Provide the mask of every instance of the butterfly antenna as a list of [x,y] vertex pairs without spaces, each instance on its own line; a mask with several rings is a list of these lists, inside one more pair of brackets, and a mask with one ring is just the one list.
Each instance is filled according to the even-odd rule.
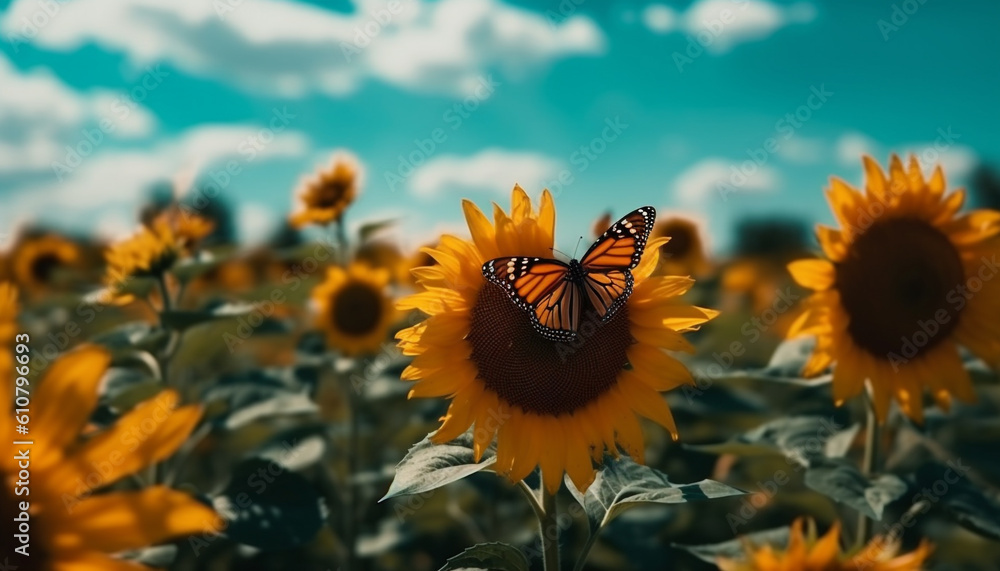
[[574,252],[573,259],[576,259],[576,255],[578,251],[580,244],[583,240],[583,236],[580,236],[577,243],[576,248],[575,246]]
[[550,247],[549,249],[554,252],[558,253],[564,256],[569,257],[563,252],[553,247]]

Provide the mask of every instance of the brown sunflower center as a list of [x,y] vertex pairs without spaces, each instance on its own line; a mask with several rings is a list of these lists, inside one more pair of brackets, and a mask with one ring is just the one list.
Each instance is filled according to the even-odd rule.
[[61,264],[61,260],[59,256],[53,253],[46,253],[35,257],[30,264],[30,270],[32,278],[39,282],[48,282],[57,267]]
[[344,333],[351,335],[364,335],[372,332],[378,325],[382,317],[383,308],[381,295],[368,284],[359,282],[351,282],[346,285],[336,294],[332,304],[332,321],[335,328]]
[[686,228],[676,227],[669,227],[664,230],[663,235],[670,238],[669,242],[660,247],[660,256],[665,259],[676,258],[682,258],[688,254],[691,250],[693,245],[693,236],[690,230]]
[[327,181],[320,187],[317,195],[316,206],[320,208],[333,208],[339,204],[348,192],[351,183],[345,180],[336,179]]
[[966,278],[959,254],[947,237],[928,223],[912,219],[895,219],[878,222],[854,240],[845,259],[836,265],[836,285],[849,320],[847,329],[854,342],[877,358],[886,359],[891,352],[897,354],[909,347],[910,357],[915,349],[920,355],[947,338],[957,325],[961,307],[951,299]]
[[[43,536],[40,530],[39,517],[33,513],[28,513],[28,521],[16,521],[15,518],[21,517],[20,502],[32,502],[29,496],[14,496],[17,478],[7,476],[0,471],[0,512],[4,520],[0,523],[0,529],[6,549],[0,556],[0,563],[8,566],[0,565],[0,569],[18,569],[18,571],[42,571],[50,568],[50,557],[42,540]],[[15,538],[15,535],[22,535],[25,530],[26,525],[28,540],[27,557],[13,550],[22,546],[21,538]]]
[[516,306],[499,287],[488,284],[482,287],[471,313],[471,325],[468,339],[473,348],[471,357],[485,386],[511,405],[520,406],[524,411],[549,416],[570,413],[592,402],[616,384],[618,376],[627,362],[626,350],[634,341],[629,330],[628,307],[624,307],[608,322],[603,324],[586,302],[581,311],[581,320],[576,339],[571,342],[548,341],[536,331],[525,311]]

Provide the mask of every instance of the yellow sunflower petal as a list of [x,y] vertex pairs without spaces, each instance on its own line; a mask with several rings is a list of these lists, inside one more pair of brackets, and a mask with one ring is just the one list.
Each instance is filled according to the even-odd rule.
[[223,522],[215,511],[188,495],[162,486],[158,486],[135,492],[116,492],[88,497],[71,506],[73,517],[59,519],[59,531],[68,536],[66,540],[80,543],[67,547],[85,547],[111,553],[157,544],[173,538],[182,537],[201,532],[217,532],[223,529]]

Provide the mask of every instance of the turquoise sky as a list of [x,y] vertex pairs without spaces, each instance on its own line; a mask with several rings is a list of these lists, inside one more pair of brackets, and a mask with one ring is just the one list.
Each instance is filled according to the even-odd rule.
[[[819,222],[831,219],[821,192],[831,174],[858,181],[862,151],[885,161],[890,151],[917,151],[929,163],[942,160],[956,185],[980,162],[1000,159],[1000,66],[995,34],[1000,2],[907,2],[700,0],[692,3],[522,2],[487,0],[320,2],[301,3],[272,0],[68,0],[0,0],[0,226],[8,236],[30,221],[110,235],[127,230],[149,185],[169,177],[203,183],[232,160],[240,169],[221,192],[236,208],[244,238],[258,240],[292,207],[291,189],[338,149],[350,149],[366,170],[363,196],[349,214],[350,221],[397,216],[399,240],[415,245],[443,229],[458,230],[461,220],[459,197],[506,203],[510,187],[518,181],[534,196],[545,185],[558,189],[559,241],[566,251],[606,208],[618,214],[644,204],[691,215],[705,223],[715,250],[728,248],[732,223],[742,216],[796,215]],[[76,167],[65,168],[71,146],[88,151]],[[258,140],[269,125],[281,128],[266,145]],[[752,176],[732,178],[740,166]],[[419,165],[400,166],[411,154]]]

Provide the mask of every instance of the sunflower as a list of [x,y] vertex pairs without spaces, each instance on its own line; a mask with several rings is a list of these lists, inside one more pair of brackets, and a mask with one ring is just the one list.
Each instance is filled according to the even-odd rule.
[[400,283],[406,280],[409,273],[404,255],[396,245],[386,240],[365,240],[357,249],[354,255],[355,260],[377,268],[383,268],[389,271],[392,283]]
[[34,238],[27,238],[23,240],[16,246],[11,254],[12,271],[17,282],[21,287],[29,291],[33,291],[37,288],[50,285],[59,270],[71,267],[79,261],[81,255],[79,247],[71,241],[56,235],[50,234]]
[[402,282],[413,287],[418,287],[418,281],[414,271],[419,268],[436,265],[436,260],[431,256],[430,252],[438,245],[435,241],[417,249],[408,256],[404,257],[400,262],[400,266],[398,272],[403,277]]
[[[83,439],[79,436],[98,400],[98,386],[111,359],[106,350],[87,345],[63,356],[51,364],[32,394],[29,445],[13,444],[9,437],[0,444],[0,513],[4,513],[3,534],[11,569],[137,570],[149,568],[113,557],[115,553],[136,549],[197,533],[217,533],[223,525],[215,511],[189,495],[158,485],[135,491],[104,491],[108,486],[170,456],[183,443],[202,415],[197,406],[177,407],[178,395],[170,390],[134,408],[109,429]],[[14,536],[24,532],[15,518],[27,507],[29,539],[28,558],[12,550],[22,544]],[[14,434],[14,417],[6,412],[0,415],[0,432]],[[9,367],[0,372],[5,387],[4,398],[11,398]],[[18,494],[18,480],[30,479],[30,495]],[[17,455],[26,450],[30,463],[26,468]],[[0,300],[7,298],[0,285]],[[29,470],[28,478],[20,470]]]
[[331,166],[316,173],[314,177],[305,181],[299,191],[300,209],[290,217],[291,224],[298,229],[309,224],[325,225],[335,221],[339,222],[345,210],[356,198],[358,191],[359,168],[356,161],[345,156],[334,156]]
[[653,237],[667,237],[671,239],[659,248],[660,265],[657,273],[664,275],[699,275],[704,273],[708,267],[706,255],[697,224],[687,218],[673,217],[664,220],[656,224],[651,235]]
[[855,571],[861,569],[872,571],[920,571],[931,552],[931,545],[924,542],[914,551],[898,557],[900,542],[878,537],[856,552],[846,554],[841,551],[839,545],[840,523],[836,522],[825,535],[817,539],[815,524],[810,519],[808,533],[803,532],[803,519],[799,518],[792,524],[787,547],[781,552],[768,545],[756,546],[745,540],[746,557],[742,560],[719,558],[717,564],[722,571]]
[[210,220],[191,211],[189,207],[177,205],[164,211],[156,217],[151,225],[164,224],[169,226],[179,247],[190,250],[199,242],[209,236],[215,230],[215,224]]
[[17,329],[16,317],[18,312],[17,301],[17,290],[13,285],[7,282],[0,282],[0,379],[3,383],[0,389],[4,391],[3,395],[12,394],[7,385],[9,381],[7,376],[14,366],[12,356],[9,350],[13,346]]
[[104,281],[111,299],[119,303],[128,303],[134,296],[120,293],[134,278],[162,276],[180,258],[193,252],[198,242],[212,231],[213,224],[196,214],[184,212],[178,208],[165,211],[130,236],[111,245],[105,253],[107,268]]
[[511,215],[494,205],[494,225],[471,201],[462,202],[473,241],[443,235],[439,247],[429,250],[439,265],[414,270],[423,290],[399,302],[400,310],[419,309],[430,317],[396,335],[404,354],[416,357],[400,377],[415,382],[409,397],[450,397],[451,404],[432,440],[439,443],[450,441],[474,425],[474,449],[477,460],[496,436],[497,442],[497,470],[516,483],[540,465],[546,489],[556,492],[566,472],[579,489],[586,489],[595,477],[594,462],[599,462],[607,451],[616,456],[620,446],[640,463],[644,457],[644,440],[636,412],[657,422],[678,438],[670,409],[658,393],[693,381],[688,369],[662,349],[693,351],[681,334],[712,318],[717,312],[679,303],[675,298],[688,290],[694,281],[686,277],[650,277],[665,239],[652,240],[635,271],[634,293],[614,317],[604,324],[585,317],[576,339],[568,344],[549,341],[536,332],[524,311],[514,304],[502,289],[487,283],[480,270],[485,261],[503,255],[551,257],[556,213],[551,194],[544,190],[537,213],[523,189],[514,186]]
[[312,299],[318,308],[316,325],[325,332],[329,346],[348,356],[376,353],[387,339],[388,330],[397,315],[386,289],[391,277],[388,270],[373,267],[355,261],[346,269],[333,265],[328,271],[326,279],[313,290]]
[[874,160],[865,156],[866,192],[862,193],[834,177],[828,197],[841,229],[818,226],[817,236],[827,259],[799,260],[788,267],[798,284],[816,291],[804,302],[806,310],[791,328],[789,335],[815,335],[816,348],[803,373],[812,377],[834,363],[833,386],[834,400],[839,403],[860,393],[868,379],[878,419],[885,421],[892,398],[896,399],[904,413],[917,422],[923,421],[923,390],[928,387],[939,406],[947,410],[953,395],[969,403],[976,398],[957,346],[963,345],[995,367],[1000,366],[1000,326],[993,317],[1000,311],[1000,279],[993,279],[1000,270],[996,256],[1000,248],[1000,212],[983,210],[957,215],[966,195],[961,189],[946,195],[944,173],[939,166],[926,181],[915,157],[911,157],[907,170],[896,155],[891,157],[888,179]]

